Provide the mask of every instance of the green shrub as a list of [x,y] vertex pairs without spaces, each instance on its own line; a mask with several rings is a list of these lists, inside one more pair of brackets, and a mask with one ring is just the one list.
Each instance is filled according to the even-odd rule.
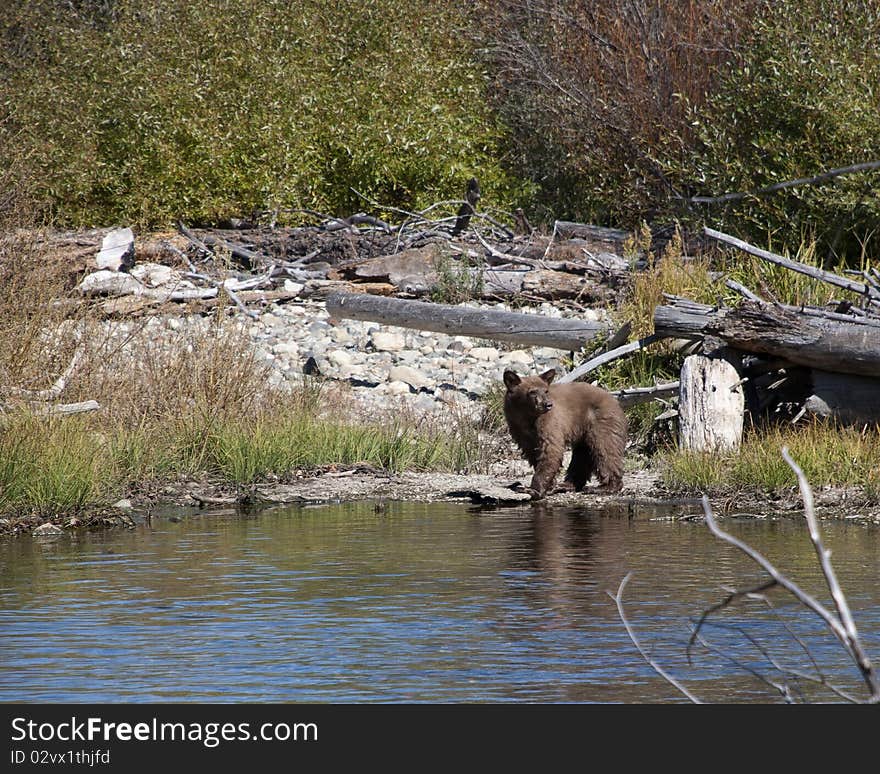
[[0,79],[5,95],[0,110],[0,152],[3,180],[16,187],[31,204],[66,224],[83,225],[126,221],[148,226],[173,220],[210,221],[263,208],[311,208],[341,214],[366,207],[353,189],[390,205],[417,207],[437,198],[458,197],[464,180],[474,174],[503,200],[512,187],[496,160],[499,131],[483,102],[484,79],[460,30],[468,21],[451,2],[368,0],[354,4],[309,0],[293,4],[279,0],[119,0],[113,4],[112,19],[79,13],[51,0],[40,0],[9,11],[0,22],[0,40],[20,42],[0,50]]
[[[829,169],[880,159],[880,5],[870,0],[840,3],[833,0],[777,0],[755,18],[753,31],[742,40],[735,66],[722,70],[716,93],[692,116],[699,142],[694,146],[689,169],[670,171],[674,175],[686,178],[704,194],[758,190],[774,183],[814,176]],[[712,219],[722,219],[759,238],[773,232],[775,241],[796,244],[810,238],[818,239],[822,258],[830,251],[859,259],[865,238],[880,225],[880,170],[843,176],[819,185],[799,187],[746,199],[726,207],[710,206],[705,213]]]
[[829,169],[880,159],[880,5],[872,0],[734,0],[707,2],[703,0],[610,0],[606,2],[485,0],[486,12],[481,22],[494,84],[493,103],[508,128],[510,163],[518,173],[539,183],[538,202],[548,217],[565,217],[631,227],[649,212],[658,221],[678,219],[693,225],[705,219],[763,243],[771,233],[776,244],[818,240],[822,259],[832,252],[856,260],[862,256],[864,242],[880,224],[880,170],[840,177],[820,185],[799,187],[727,204],[688,206],[685,198],[755,191],[773,184],[816,175]]

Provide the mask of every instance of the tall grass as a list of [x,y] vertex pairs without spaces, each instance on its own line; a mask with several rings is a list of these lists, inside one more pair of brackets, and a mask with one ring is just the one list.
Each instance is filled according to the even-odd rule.
[[739,451],[704,453],[670,451],[664,455],[663,464],[666,483],[674,490],[691,492],[745,489],[771,490],[796,486],[795,475],[782,459],[778,449],[786,445],[813,486],[861,486],[873,498],[880,496],[880,428],[844,428],[817,421],[796,427],[777,426],[760,433],[748,429]]
[[[659,255],[650,253],[650,232],[644,224],[630,244],[625,247],[629,251],[639,251],[648,256],[648,264],[644,270],[632,273],[630,283],[624,290],[612,314],[616,324],[631,323],[633,338],[642,338],[654,332],[653,317],[656,306],[665,303],[664,295],[675,295],[706,303],[713,303],[718,297],[718,284],[707,257],[684,257],[679,231]],[[675,342],[661,341],[631,355],[599,368],[589,376],[611,391],[634,386],[649,386],[659,382],[677,379],[683,357]],[[652,402],[635,406],[627,410],[631,435],[643,446],[653,446],[658,442],[654,438],[654,419],[665,409],[660,403]]]
[[[363,463],[390,470],[465,470],[484,466],[485,447],[476,425],[455,415],[432,423],[397,412],[365,419],[338,409],[351,402],[344,387],[308,378],[298,387],[272,385],[269,366],[258,355],[246,327],[221,309],[206,318],[193,317],[179,330],[170,330],[159,317],[119,324],[101,320],[82,303],[66,304],[70,282],[64,265],[32,235],[0,243],[0,308],[0,512],[36,511],[44,514],[78,509],[120,498],[130,487],[146,480],[209,475],[236,485],[287,477],[295,470],[331,464]],[[67,366],[77,351],[79,364],[57,401],[96,399],[101,411],[67,418],[40,414],[46,404],[21,391],[46,389]]]
[[118,419],[90,414],[77,417],[54,418],[18,413],[0,417],[0,512],[74,510],[123,496],[128,487],[154,478],[212,476],[227,483],[242,485],[269,479],[282,480],[298,470],[333,464],[364,464],[392,471],[479,469],[485,462],[477,428],[438,422],[417,425],[395,420],[364,422],[312,409],[296,391],[284,397],[277,396],[256,414],[231,408],[213,415],[166,415],[143,420],[135,427]]
[[76,417],[56,418],[40,417],[25,413],[0,419],[0,512],[16,509],[46,512],[75,510],[96,502],[107,496],[114,486],[113,470],[107,446],[88,419]]
[[[717,268],[727,277],[741,283],[768,301],[778,301],[785,304],[823,306],[833,299],[848,297],[853,301],[857,300],[856,296],[822,281],[746,254],[726,252],[715,256]],[[796,260],[812,268],[829,270],[842,275],[849,266],[841,257],[829,263],[821,252],[819,243],[806,235],[792,251],[783,245],[778,246],[769,241],[767,249]],[[719,294],[731,305],[738,303],[740,298],[736,293],[726,288],[719,287]],[[861,256],[859,268],[866,269],[870,264],[864,251]]]

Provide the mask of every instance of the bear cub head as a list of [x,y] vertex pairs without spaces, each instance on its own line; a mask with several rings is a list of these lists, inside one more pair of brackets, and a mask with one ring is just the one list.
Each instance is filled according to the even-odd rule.
[[507,389],[505,397],[505,405],[508,410],[515,408],[522,415],[537,417],[550,411],[553,407],[549,387],[556,375],[555,369],[551,369],[537,376],[520,377],[517,373],[507,369],[502,376]]

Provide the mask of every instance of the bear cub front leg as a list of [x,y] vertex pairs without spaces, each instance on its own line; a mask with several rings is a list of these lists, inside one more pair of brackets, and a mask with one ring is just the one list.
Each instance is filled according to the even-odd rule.
[[563,460],[562,450],[550,445],[545,445],[540,451],[535,464],[535,471],[531,481],[532,499],[536,500],[543,499],[551,488],[561,468]]

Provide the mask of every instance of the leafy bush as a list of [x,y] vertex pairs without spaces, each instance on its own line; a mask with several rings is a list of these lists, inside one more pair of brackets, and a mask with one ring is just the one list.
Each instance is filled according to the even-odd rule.
[[705,218],[763,242],[771,232],[775,241],[796,244],[817,238],[823,259],[830,251],[860,259],[866,238],[880,226],[880,170],[847,176],[819,186],[794,188],[729,204],[688,207],[685,198],[755,191],[766,186],[880,158],[880,5],[870,0],[773,0],[660,0],[648,4],[640,0],[536,0],[527,4],[514,0],[487,0],[483,34],[488,42],[495,107],[509,129],[513,169],[540,185],[539,201],[550,215],[632,227],[642,218],[691,221]]
[[[735,66],[722,71],[717,93],[692,117],[700,143],[695,144],[689,169],[673,171],[698,185],[701,194],[756,190],[776,183],[818,174],[824,171],[880,158],[880,4],[867,0],[840,3],[830,0],[781,0],[768,4],[741,45]],[[776,240],[796,244],[806,238],[818,238],[823,255],[829,250],[859,258],[865,237],[880,226],[880,170],[841,177],[823,185],[799,187],[747,199],[728,208],[724,218],[755,235],[773,231]],[[714,218],[721,214],[719,206],[707,210]]]
[[672,183],[664,171],[671,161],[680,162],[695,142],[688,110],[703,103],[715,80],[715,65],[728,61],[748,15],[763,0],[669,0],[647,3],[642,0],[535,0],[526,4],[516,0],[484,0],[481,34],[485,35],[493,82],[494,105],[510,130],[511,160],[517,172],[536,181],[547,215],[633,225],[649,210],[670,199]]
[[365,206],[352,189],[393,206],[418,206],[436,198],[458,196],[464,179],[477,174],[485,190],[508,194],[512,184],[496,162],[499,132],[483,102],[484,77],[474,63],[470,44],[458,32],[469,21],[452,2],[365,0],[356,4],[309,0],[293,4],[279,0],[118,0],[109,7],[38,0],[8,11],[0,21],[0,41],[17,41],[0,49],[0,79],[5,95],[0,111],[0,178],[23,193],[27,202],[67,224],[82,225],[126,221],[148,226],[181,217],[191,221],[212,221],[253,209],[306,207],[344,214]]

